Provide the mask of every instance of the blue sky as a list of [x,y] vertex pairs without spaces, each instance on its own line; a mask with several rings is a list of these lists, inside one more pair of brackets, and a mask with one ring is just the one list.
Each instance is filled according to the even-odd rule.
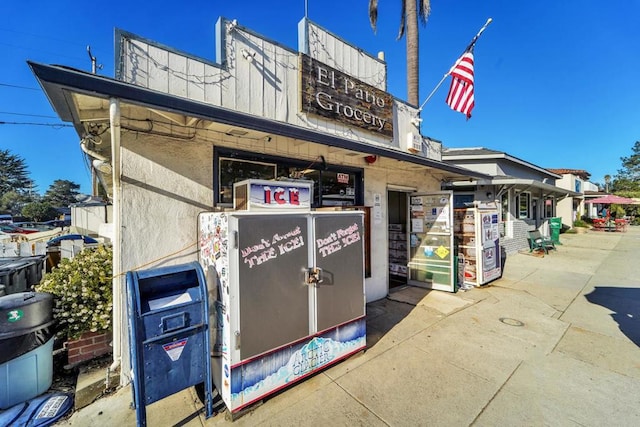
[[[444,104],[449,84],[448,78],[423,109],[422,133],[443,142],[446,147],[483,147],[499,150],[542,167],[584,169],[592,174],[592,182],[603,182],[604,174],[615,175],[621,167],[620,157],[630,155],[634,142],[640,138],[640,87],[637,82],[640,65],[640,0],[627,0],[604,3],[593,0],[540,0],[533,2],[460,0],[455,2],[434,0],[428,24],[420,29],[420,103],[424,101],[489,17],[494,19],[475,47],[475,108],[470,121]],[[91,67],[87,45],[102,67],[97,73],[113,78],[115,27],[207,59],[215,60],[214,25],[219,16],[237,20],[242,25],[286,46],[297,48],[297,24],[305,12],[305,0],[152,2],[136,0],[97,7],[90,2],[76,0],[38,1],[25,0],[0,2],[0,60],[0,147],[24,158],[41,194],[58,178],[79,183],[84,194],[91,191],[90,173],[82,158],[78,136],[72,128],[49,126],[61,124],[25,61],[64,65],[89,71]],[[399,0],[379,0],[379,17],[377,34],[368,25],[368,0],[308,0],[308,18],[373,55],[384,50],[388,67],[388,91],[397,98],[406,99],[405,39],[396,42],[399,20]]]

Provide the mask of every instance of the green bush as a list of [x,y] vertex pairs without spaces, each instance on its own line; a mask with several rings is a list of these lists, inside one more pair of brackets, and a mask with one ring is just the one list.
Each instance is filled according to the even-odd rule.
[[585,221],[580,219],[576,219],[573,223],[573,227],[589,227],[589,224]]
[[112,313],[112,248],[105,246],[98,247],[86,249],[72,259],[64,259],[49,273],[45,274],[40,284],[35,289],[39,292],[47,292],[54,295],[54,305],[53,314],[60,332],[70,339],[78,338],[83,332],[97,332],[111,329]]

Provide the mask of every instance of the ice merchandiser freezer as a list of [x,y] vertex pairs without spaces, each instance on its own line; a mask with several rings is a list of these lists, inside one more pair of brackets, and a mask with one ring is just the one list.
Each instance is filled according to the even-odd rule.
[[452,212],[452,192],[448,191],[420,194],[412,194],[409,198],[409,207],[408,211],[410,228],[409,243],[408,284],[451,292],[455,292],[455,279],[453,261]]
[[206,273],[212,317],[212,374],[214,384],[232,415],[270,394],[301,380],[319,370],[361,351],[366,345],[363,239],[363,214],[359,212],[233,212],[199,214],[199,260]]
[[462,279],[461,287],[480,286],[500,277],[501,273],[501,256],[499,242],[499,213],[497,209],[479,208],[460,208],[454,210],[454,224],[455,246],[457,251],[460,271],[459,275]]

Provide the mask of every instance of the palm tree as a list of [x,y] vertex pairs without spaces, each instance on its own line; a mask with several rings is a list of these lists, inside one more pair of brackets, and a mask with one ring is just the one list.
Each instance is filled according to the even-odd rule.
[[606,175],[604,176],[605,184],[605,193],[609,193],[609,185],[611,178],[611,176],[610,175]]
[[[397,39],[401,39],[406,34],[407,74],[407,99],[410,104],[417,106],[419,105],[419,42],[418,19],[425,25],[430,12],[430,0],[401,0],[401,14],[400,27]],[[372,28],[376,31],[378,12],[378,0],[369,0],[369,17]]]

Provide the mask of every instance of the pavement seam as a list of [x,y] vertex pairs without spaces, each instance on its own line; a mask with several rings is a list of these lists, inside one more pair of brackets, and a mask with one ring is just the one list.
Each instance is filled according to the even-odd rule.
[[474,425],[487,408],[493,401],[496,397],[502,390],[524,362],[524,360],[521,360],[509,376],[483,407],[470,424],[470,425]]
[[333,380],[332,381],[335,385],[341,389],[356,402],[360,405],[366,410],[382,422],[384,425],[391,426],[391,425],[375,412],[365,405],[362,401],[352,394],[346,389],[340,385],[337,381]]

